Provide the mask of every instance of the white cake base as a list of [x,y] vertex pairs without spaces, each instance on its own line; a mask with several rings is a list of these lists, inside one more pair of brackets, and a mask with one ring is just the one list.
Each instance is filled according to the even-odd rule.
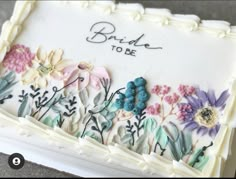
[[[28,161],[42,165],[62,171],[66,172],[83,177],[144,177],[143,173],[137,173],[137,171],[128,170],[126,171],[122,168],[102,165],[91,159],[87,161],[83,159],[84,157],[77,153],[76,156],[73,151],[70,151],[66,148],[53,147],[45,138],[39,137],[35,135],[33,136],[24,136],[20,135],[18,131],[13,128],[9,127],[5,127],[0,129],[0,142],[1,146],[0,148],[0,152],[7,154],[17,153],[21,153],[25,158]],[[236,132],[235,134],[232,149],[233,153],[229,158],[226,163],[226,167],[224,171],[224,177],[234,177],[235,173],[236,165],[236,152],[233,151],[236,147]],[[145,175],[146,177],[149,175]]]

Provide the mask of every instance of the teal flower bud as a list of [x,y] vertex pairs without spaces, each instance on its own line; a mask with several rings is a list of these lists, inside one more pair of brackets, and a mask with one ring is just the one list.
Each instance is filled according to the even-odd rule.
[[142,110],[140,108],[136,107],[133,109],[133,113],[136,115],[137,115],[141,114]]
[[134,81],[134,83],[136,87],[145,86],[146,84],[146,80],[144,78],[140,77],[138,79],[137,77]]
[[124,101],[120,99],[116,99],[115,103],[115,107],[119,109],[122,109],[124,106]]
[[146,104],[143,102],[139,101],[136,105],[136,107],[142,110],[144,110],[146,108]]
[[133,96],[129,96],[131,97],[126,98],[127,102],[133,102],[134,104],[135,100],[135,97]]
[[133,81],[131,81],[127,83],[127,88],[130,89],[135,89],[135,85]]
[[145,91],[140,91],[137,96],[138,97],[138,101],[145,102],[149,99],[150,95]]
[[119,99],[120,99],[124,100],[125,98],[125,94],[121,93],[119,95]]
[[127,89],[125,92],[126,99],[127,98],[134,96],[135,96],[136,91],[134,90],[136,89]]
[[124,104],[124,109],[127,111],[132,111],[135,106],[133,102],[128,102],[127,100]]
[[137,89],[137,92],[145,91],[146,90],[145,86],[140,86],[138,87],[137,87],[136,91]]

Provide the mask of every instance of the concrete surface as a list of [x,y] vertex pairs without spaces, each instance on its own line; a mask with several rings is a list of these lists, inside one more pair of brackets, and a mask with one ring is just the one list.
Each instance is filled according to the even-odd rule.
[[[146,7],[151,7],[166,8],[171,9],[172,13],[183,14],[196,14],[202,19],[224,20],[229,21],[232,25],[236,25],[236,0],[144,0],[119,0],[119,2],[136,2],[141,3]],[[0,177],[76,177],[74,176],[41,166],[28,162],[26,162],[25,166],[21,169],[17,171],[11,169],[8,165],[8,156],[0,153]],[[0,28],[2,23],[10,17],[14,6],[15,1],[5,0],[0,0]]]

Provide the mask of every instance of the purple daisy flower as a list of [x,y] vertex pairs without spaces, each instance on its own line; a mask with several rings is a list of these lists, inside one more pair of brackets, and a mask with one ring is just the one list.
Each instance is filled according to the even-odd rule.
[[215,137],[218,132],[220,128],[220,124],[219,124],[218,120],[222,114],[224,107],[225,109],[226,102],[229,96],[228,90],[223,91],[217,99],[213,90],[209,90],[208,92],[203,91],[199,89],[196,89],[195,96],[186,96],[187,103],[183,103],[179,104],[179,113],[178,118],[182,120],[183,120],[183,124],[185,124],[184,130],[196,131],[198,135],[199,134],[204,135],[208,133],[211,137]]

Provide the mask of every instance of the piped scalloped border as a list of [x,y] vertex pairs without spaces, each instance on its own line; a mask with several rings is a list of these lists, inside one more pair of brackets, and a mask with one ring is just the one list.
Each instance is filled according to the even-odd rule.
[[99,10],[107,14],[120,14],[130,18],[132,20],[137,21],[141,21],[143,20],[158,24],[162,26],[167,26],[172,25],[178,28],[188,31],[200,31],[208,33],[220,38],[224,38],[223,37],[235,39],[236,37],[236,26],[230,26],[230,22],[219,20],[201,20],[197,15],[192,15],[172,14],[170,10],[161,8],[160,9],[156,8],[144,8],[143,5],[136,3],[125,3],[127,4],[121,3],[117,4],[113,1],[70,1],[72,2],[66,1],[62,1],[62,3],[69,4],[77,5],[83,8],[90,8]]
[[[210,164],[201,172],[185,164],[184,162],[168,161],[154,154],[147,155],[145,154],[141,155],[128,150],[117,144],[106,146],[100,144],[91,138],[79,139],[69,135],[60,129],[59,128],[51,129],[48,128],[44,125],[36,123],[34,119],[30,117],[22,118],[18,118],[1,109],[0,110],[0,121],[2,121],[3,125],[13,125],[20,126],[22,135],[30,136],[36,134],[49,137],[50,142],[60,146],[67,144],[73,145],[75,150],[78,149],[80,154],[85,154],[90,155],[95,150],[99,153],[104,154],[104,160],[115,165],[120,165],[122,162],[135,170],[151,174],[161,174],[166,175],[167,172],[171,176],[190,176],[194,177],[207,176],[220,176],[221,165],[222,161],[226,160],[230,149],[230,144],[232,141],[232,137],[233,129],[228,125],[232,120],[232,107],[235,103],[235,79],[232,86],[232,93],[231,102],[226,111],[224,116],[220,122],[225,125],[218,134],[217,137],[218,145],[211,152],[212,156],[211,156]],[[231,25],[227,22],[223,21],[203,20],[201,21],[199,17],[194,15],[174,15],[167,9],[144,8],[141,4],[116,4],[112,1],[64,1],[61,3],[72,3],[84,8],[91,8],[103,11],[106,14],[118,13],[130,17],[131,20],[138,21],[144,20],[164,26],[172,25],[178,28],[189,31],[201,31],[209,33],[217,37],[221,38],[225,37],[235,39],[236,37],[236,27]],[[4,23],[0,39],[0,61],[3,59],[6,53],[17,36],[19,34],[25,20],[29,15],[37,1],[18,1],[16,2],[13,14],[10,20]],[[222,151],[220,146],[224,143],[226,146],[223,151]]]

